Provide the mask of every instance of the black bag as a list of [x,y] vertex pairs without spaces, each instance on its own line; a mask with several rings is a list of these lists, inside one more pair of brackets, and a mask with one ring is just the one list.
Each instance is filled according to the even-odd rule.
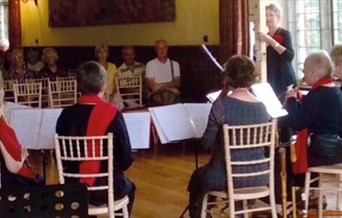
[[337,135],[319,134],[321,135],[315,135],[311,136],[311,141],[310,150],[312,150],[315,154],[316,155],[321,157],[334,158],[337,154],[338,147],[342,145],[342,139]]

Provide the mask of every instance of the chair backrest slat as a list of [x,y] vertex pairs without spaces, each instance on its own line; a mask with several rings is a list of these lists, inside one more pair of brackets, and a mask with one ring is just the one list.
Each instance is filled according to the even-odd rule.
[[142,76],[140,75],[138,76],[125,76],[117,77],[116,80],[117,90],[124,102],[130,105],[132,101],[133,101],[140,106],[142,105]]
[[41,108],[42,102],[42,83],[40,82],[38,83],[27,83],[13,84],[14,92],[14,97],[15,103],[18,103],[30,106],[35,107]]
[[[266,123],[249,125],[231,126],[224,124],[223,127],[224,141],[226,161],[227,181],[229,189],[229,195],[234,195],[234,183],[238,184],[233,180],[238,179],[252,177],[263,175],[267,175],[271,182],[273,179],[274,151],[275,147],[276,120]],[[243,166],[249,168],[248,172],[242,172],[238,168]],[[245,152],[243,155],[245,159],[240,159],[242,154],[237,155],[233,152]],[[264,165],[264,167],[260,167],[260,165]]]

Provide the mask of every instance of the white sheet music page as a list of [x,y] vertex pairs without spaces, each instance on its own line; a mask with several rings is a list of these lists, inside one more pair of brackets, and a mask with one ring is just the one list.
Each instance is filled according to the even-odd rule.
[[212,106],[212,104],[208,103],[184,103],[183,105],[185,108],[188,114],[194,125],[196,132],[196,138],[198,138],[202,137],[204,132],[205,132],[207,126],[209,114]]
[[21,145],[27,149],[37,149],[38,143],[38,135],[39,135],[41,119],[42,109],[36,108],[31,108],[29,109],[13,109],[11,113],[11,119],[10,125],[14,130]]
[[150,113],[148,112],[130,112],[128,113],[123,113],[124,118],[128,132],[131,144],[132,149],[147,149],[149,148],[150,140],[149,142],[150,136],[150,120],[151,122]]
[[191,123],[190,119],[182,104],[175,104],[171,105],[163,106],[149,108],[155,126],[160,139],[162,144],[174,141],[188,139],[193,138],[197,136],[193,126]]
[[267,110],[267,111],[272,118],[276,118],[284,116],[288,114],[288,113],[283,107],[269,83],[259,83],[252,85],[251,88],[254,94],[265,106]]
[[17,109],[23,109],[32,108],[32,107],[25,105],[20,104],[11,102],[5,102],[4,109],[4,115],[8,123],[10,123],[11,118],[11,114],[12,110]]
[[56,126],[57,120],[61,113],[63,109],[61,108],[56,108],[52,109],[41,109],[42,111],[42,115],[40,127],[40,132],[39,136],[38,141],[39,142],[36,149],[53,149],[55,148],[54,143],[54,135],[56,132]]

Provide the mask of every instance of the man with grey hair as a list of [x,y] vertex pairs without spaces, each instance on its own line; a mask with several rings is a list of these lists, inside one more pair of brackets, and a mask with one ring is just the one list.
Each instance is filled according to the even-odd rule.
[[[113,143],[114,149],[114,185],[115,189],[114,198],[119,199],[126,195],[130,198],[128,207],[130,214],[133,205],[135,194],[135,186],[128,178],[124,176],[124,171],[130,167],[133,161],[130,141],[123,116],[113,104],[105,102],[103,97],[106,87],[106,72],[103,66],[96,62],[92,61],[83,64],[79,67],[77,75],[78,88],[82,95],[78,100],[78,104],[64,108],[60,116],[57,121],[56,130],[56,134],[67,136],[81,136],[106,135],[109,131],[115,135]],[[86,169],[89,170],[101,171],[108,168],[105,164],[101,162],[100,169],[94,168],[76,162],[66,166],[66,171],[78,171],[82,174]],[[90,202],[97,205],[106,202],[107,191],[100,193],[91,193],[89,197]],[[102,184],[106,183],[106,178],[97,178],[95,181],[87,178],[81,178],[81,180],[75,179],[66,182],[79,182],[91,187],[94,184]]]

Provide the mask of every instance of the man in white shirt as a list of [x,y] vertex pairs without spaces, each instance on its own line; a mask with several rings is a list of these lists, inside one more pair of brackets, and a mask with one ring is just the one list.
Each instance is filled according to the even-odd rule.
[[162,105],[175,103],[180,102],[180,94],[179,90],[180,84],[180,68],[178,62],[169,59],[167,55],[168,51],[168,46],[166,40],[160,39],[155,42],[155,49],[157,56],[156,58],[148,62],[146,66],[146,77],[147,85],[149,89],[150,93],[150,105]]

